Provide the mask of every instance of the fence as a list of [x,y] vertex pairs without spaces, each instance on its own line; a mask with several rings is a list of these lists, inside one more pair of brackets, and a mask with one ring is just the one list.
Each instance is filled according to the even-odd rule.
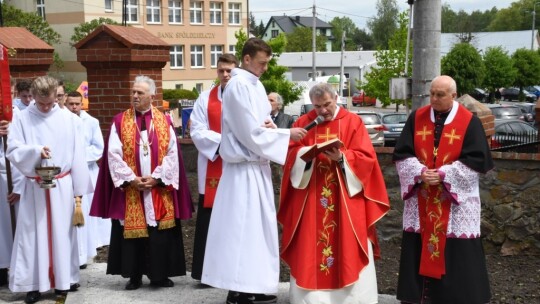
[[534,131],[523,132],[517,133],[512,133],[498,132],[493,135],[491,142],[491,151],[504,152],[531,153],[540,153],[540,141],[538,137],[538,131]]

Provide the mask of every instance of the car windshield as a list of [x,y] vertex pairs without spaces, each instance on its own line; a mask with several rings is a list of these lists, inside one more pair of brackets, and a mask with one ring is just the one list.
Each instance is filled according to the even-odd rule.
[[405,123],[407,119],[407,115],[405,114],[387,114],[389,115],[384,115],[382,119],[384,124],[396,124]]
[[516,107],[499,107],[497,108],[493,108],[491,109],[494,116],[497,118],[519,117],[522,115],[520,109]]
[[375,113],[371,114],[367,113],[362,113],[358,115],[360,115],[365,125],[381,124],[379,117]]

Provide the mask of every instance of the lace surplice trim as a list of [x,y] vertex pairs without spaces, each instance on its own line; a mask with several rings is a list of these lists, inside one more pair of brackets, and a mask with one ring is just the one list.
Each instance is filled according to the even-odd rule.
[[409,198],[417,189],[415,187],[420,180],[420,176],[423,169],[426,168],[425,165],[421,164],[416,158],[412,157],[396,162],[396,166],[400,181],[402,198],[405,199]]
[[179,185],[179,166],[175,162],[175,160],[168,157],[164,157],[161,166],[156,167],[152,175],[153,177],[160,178],[165,185],[171,185],[174,189],[178,189]]

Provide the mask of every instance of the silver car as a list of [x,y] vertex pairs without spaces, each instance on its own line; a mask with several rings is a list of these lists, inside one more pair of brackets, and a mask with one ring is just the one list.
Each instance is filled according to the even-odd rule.
[[386,146],[394,146],[397,140],[400,136],[405,124],[407,120],[407,114],[403,113],[379,113],[384,129],[384,137]]
[[378,114],[374,112],[366,111],[361,111],[356,113],[361,117],[367,130],[371,140],[373,146],[378,146],[383,147],[385,142],[384,137],[384,128],[381,122],[381,120]]

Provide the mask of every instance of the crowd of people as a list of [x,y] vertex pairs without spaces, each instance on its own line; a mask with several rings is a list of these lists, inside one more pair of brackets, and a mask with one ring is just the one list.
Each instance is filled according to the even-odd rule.
[[[0,283],[14,292],[26,292],[25,303],[36,303],[48,289],[64,296],[79,289],[80,272],[101,246],[108,246],[107,273],[127,278],[125,290],[140,289],[145,275],[154,288],[173,288],[171,277],[187,275],[181,222],[197,214],[191,277],[202,285],[228,290],[225,304],[277,303],[280,258],[290,267],[290,304],[347,303],[378,303],[375,259],[381,255],[375,224],[391,209],[385,182],[369,135],[360,117],[337,105],[338,96],[333,87],[323,82],[310,88],[309,97],[315,108],[295,121],[283,112],[283,100],[277,92],[267,92],[259,79],[266,72],[273,50],[260,38],[247,39],[239,61],[233,54],[222,54],[217,61],[217,84],[197,98],[191,117],[191,137],[198,151],[198,207],[192,202],[180,148],[171,119],[155,106],[156,82],[144,74],[132,80],[131,107],[113,117],[105,141],[98,120],[82,109],[82,96],[78,91],[67,92],[65,86],[49,75],[12,83],[13,121],[0,121],[0,139],[7,149],[0,152]],[[480,234],[480,206],[478,176],[494,168],[480,120],[455,101],[457,83],[449,76],[438,76],[431,83],[430,104],[412,112],[393,153],[404,203],[402,250],[396,298],[404,303],[489,303],[491,295]],[[49,181],[40,170],[54,171]],[[75,221],[80,212],[85,221]]]

